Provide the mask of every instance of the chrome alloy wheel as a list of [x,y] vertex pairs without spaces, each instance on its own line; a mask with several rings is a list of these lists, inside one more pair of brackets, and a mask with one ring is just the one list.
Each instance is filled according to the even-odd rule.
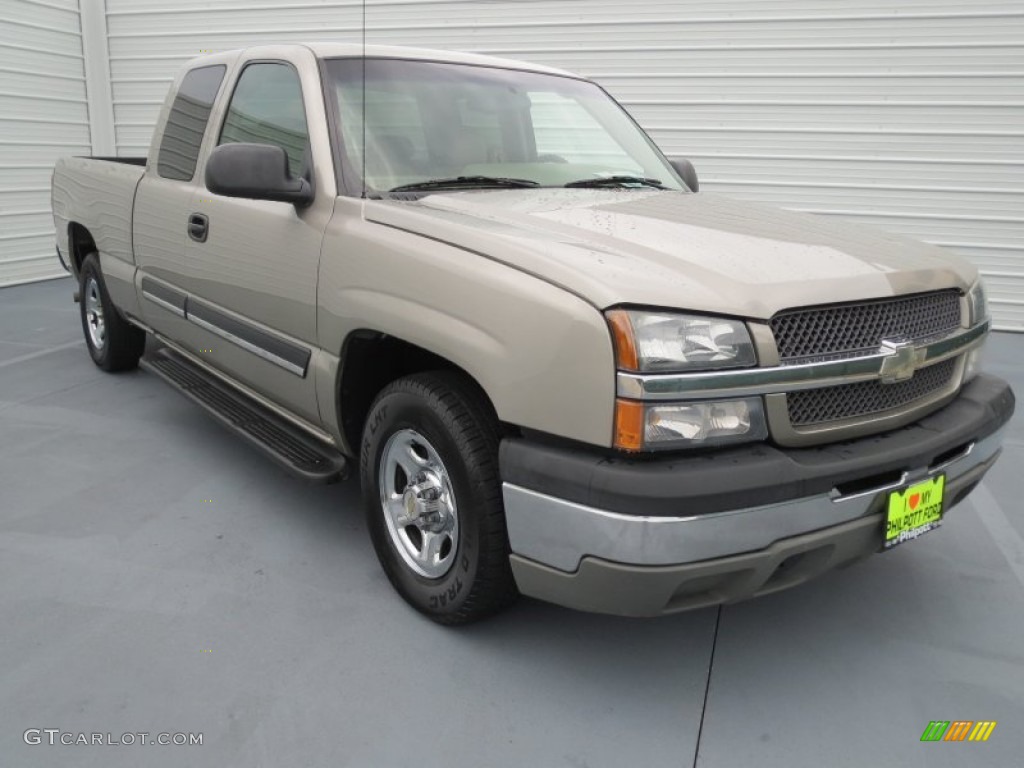
[[445,575],[455,561],[459,530],[457,506],[449,475],[438,453],[422,435],[411,429],[403,429],[392,435],[385,445],[380,459],[379,478],[380,500],[391,540],[404,562],[416,573],[427,578],[436,579]]
[[85,314],[87,329],[92,345],[99,353],[103,350],[106,339],[106,328],[103,305],[98,282],[94,276],[89,276],[86,283],[84,292]]

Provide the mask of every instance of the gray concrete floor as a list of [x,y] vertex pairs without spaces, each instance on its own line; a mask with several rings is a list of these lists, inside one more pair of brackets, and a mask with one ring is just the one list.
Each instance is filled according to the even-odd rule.
[[[17,766],[593,766],[1019,766],[1024,740],[1024,408],[1012,424],[1003,458],[982,487],[927,538],[781,595],[649,622],[584,615],[526,600],[496,620],[461,630],[443,630],[418,616],[396,597],[376,564],[357,505],[356,483],[321,488],[296,482],[153,377],[139,372],[110,377],[88,361],[67,280],[0,290],[0,759],[0,767]],[[202,732],[202,746],[29,746],[22,739],[29,727],[73,733]],[[988,744],[923,744],[918,741],[929,720],[998,720]],[[996,334],[990,344],[988,369],[1009,378],[1024,394],[1024,336]]]

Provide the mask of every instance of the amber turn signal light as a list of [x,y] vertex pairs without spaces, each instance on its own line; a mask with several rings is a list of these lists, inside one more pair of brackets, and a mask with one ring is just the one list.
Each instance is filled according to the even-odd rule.
[[617,365],[619,369],[634,371],[638,370],[638,359],[632,326],[628,312],[621,310],[611,310],[605,314],[612,333]]
[[617,398],[615,408],[615,426],[614,447],[625,451],[638,452],[643,448],[644,426],[644,407],[642,403]]

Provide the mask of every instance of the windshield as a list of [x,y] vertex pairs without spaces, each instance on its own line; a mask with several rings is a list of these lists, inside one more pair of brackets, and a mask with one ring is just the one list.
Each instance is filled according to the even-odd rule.
[[479,66],[390,59],[336,59],[325,62],[339,130],[346,177],[356,176],[364,196],[441,180],[460,187],[495,186],[556,186],[605,179],[604,183],[631,186],[630,178],[676,190],[686,189],[658,150],[615,101],[594,84],[567,77]]

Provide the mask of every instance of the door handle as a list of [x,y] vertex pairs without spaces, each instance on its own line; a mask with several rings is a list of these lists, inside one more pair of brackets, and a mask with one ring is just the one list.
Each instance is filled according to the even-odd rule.
[[209,225],[209,220],[207,216],[202,214],[194,213],[189,216],[188,223],[188,233],[191,239],[201,243],[206,241],[208,235]]

